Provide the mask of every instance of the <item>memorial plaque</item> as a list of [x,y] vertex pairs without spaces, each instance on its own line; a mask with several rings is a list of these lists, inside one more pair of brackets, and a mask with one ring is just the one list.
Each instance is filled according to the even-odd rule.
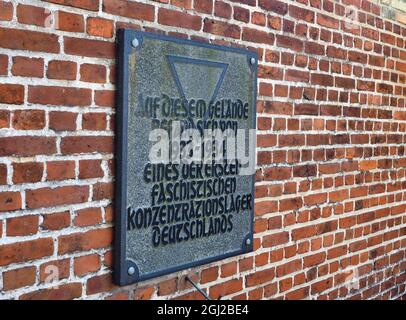
[[252,251],[253,243],[253,217],[254,195],[257,57],[256,53],[238,48],[221,46],[131,30],[118,30],[118,62],[116,134],[116,186],[115,207],[116,213],[115,236],[115,280],[118,285],[124,285]]

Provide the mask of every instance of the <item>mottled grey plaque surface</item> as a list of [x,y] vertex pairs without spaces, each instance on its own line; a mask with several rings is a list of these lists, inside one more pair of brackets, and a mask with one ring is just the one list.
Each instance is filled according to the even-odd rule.
[[[152,167],[149,155],[155,141],[150,141],[150,133],[158,124],[163,126],[171,121],[179,121],[187,127],[197,128],[199,124],[215,123],[219,125],[229,122],[239,129],[255,129],[256,83],[257,57],[255,53],[240,49],[213,45],[147,33],[128,30],[119,30],[119,47],[117,119],[117,163],[116,196],[115,279],[118,284],[123,285],[166,274],[183,269],[251,251],[253,239],[253,175],[230,174],[217,177],[182,177],[182,171],[191,168],[184,164],[174,164],[180,173],[176,176],[174,167],[170,167],[171,179],[150,181]],[[203,185],[205,179],[207,193],[208,183],[214,188],[222,183],[229,183],[231,192],[207,197],[189,195],[177,200],[165,193],[165,201],[155,194],[161,186],[174,193],[181,184],[189,183],[188,192]],[[216,101],[228,101],[245,104],[248,109],[246,116],[238,118],[219,118],[207,111]],[[164,114],[164,108],[171,105],[168,101],[184,103],[186,110],[189,105],[205,105],[204,114],[192,116],[183,112]],[[226,204],[237,200],[246,205],[245,209],[226,210]],[[246,144],[245,152],[255,152],[255,145]],[[150,114],[144,110],[156,110]],[[213,210],[202,211],[204,207]],[[167,212],[177,210],[178,214]],[[223,211],[219,204],[223,201]],[[184,214],[185,207],[188,214]]]

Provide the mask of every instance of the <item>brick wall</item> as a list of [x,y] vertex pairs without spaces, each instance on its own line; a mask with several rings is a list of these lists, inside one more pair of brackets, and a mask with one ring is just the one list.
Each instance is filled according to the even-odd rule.
[[[33,299],[47,298],[58,299],[144,299],[201,298],[185,280],[185,275],[191,276],[212,298],[253,299],[322,299],[351,298],[405,299],[406,265],[406,108],[406,26],[381,16],[381,7],[366,0],[223,0],[162,0],[158,1],[96,0],[0,0],[0,298]],[[255,252],[122,288],[113,285],[111,280],[113,212],[115,35],[122,26],[220,44],[247,47],[258,52],[260,59],[257,113],[258,121],[258,157],[255,218]],[[51,281],[56,274],[60,280]]]

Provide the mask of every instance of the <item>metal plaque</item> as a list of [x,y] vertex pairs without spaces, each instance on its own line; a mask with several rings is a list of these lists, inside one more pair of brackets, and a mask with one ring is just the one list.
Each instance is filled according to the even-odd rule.
[[[115,282],[121,286],[252,251],[253,247],[253,225],[255,150],[257,54],[243,49],[216,45],[132,30],[118,30],[118,59],[116,135],[115,254]],[[228,157],[228,150],[233,154],[241,153],[247,157]]]

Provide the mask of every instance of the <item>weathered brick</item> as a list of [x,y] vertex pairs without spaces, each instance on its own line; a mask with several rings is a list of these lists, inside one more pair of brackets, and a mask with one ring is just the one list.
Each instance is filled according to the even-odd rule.
[[20,217],[10,218],[6,220],[6,231],[7,235],[12,237],[15,236],[26,236],[36,234],[38,230],[39,220],[39,215],[29,215]]
[[99,40],[95,40],[78,38],[68,37],[64,37],[64,49],[66,54],[81,56],[94,57],[98,58],[113,59],[115,56],[115,48],[114,43]]
[[26,199],[27,207],[32,209],[36,208],[47,207],[62,205],[67,204],[82,203],[87,201],[89,192],[88,186],[64,186],[66,187],[50,188],[43,188],[31,190],[26,190]]
[[185,13],[178,11],[171,10],[164,8],[160,8],[158,12],[158,21],[160,24],[179,27],[184,28],[195,30],[199,30],[202,24],[202,20],[199,16],[195,16]]
[[227,23],[222,21],[205,18],[204,21],[203,31],[209,33],[211,33],[217,35],[239,39],[240,37],[241,30],[239,26],[237,25]]
[[111,153],[113,150],[113,141],[112,137],[106,136],[80,136],[76,137],[63,137],[61,144],[61,150],[63,154],[91,153],[95,152],[104,153]]
[[24,294],[20,296],[20,300],[70,300],[81,297],[82,293],[82,283],[69,283],[67,284],[59,285],[53,288],[40,289],[40,290]]
[[69,13],[71,12],[58,11],[56,14],[56,20],[55,24],[57,29],[59,30],[71,32],[83,32],[85,24],[83,16],[79,14]]
[[22,136],[15,137],[0,137],[0,156],[9,156],[13,155],[20,156],[29,156],[45,154],[52,154],[56,152],[56,144],[55,138],[51,137]]
[[103,229],[96,229],[84,232],[80,232],[67,235],[63,235],[59,237],[59,242],[58,253],[63,254],[89,250],[94,249],[104,248],[110,246],[112,241],[112,228],[105,228]]
[[13,57],[13,65],[11,70],[13,75],[17,76],[32,77],[42,78],[44,74],[44,60],[41,58],[35,58],[17,57]]
[[45,27],[46,22],[48,17],[50,17],[51,13],[50,11],[44,8],[29,5],[19,4],[18,3],[17,10],[17,19],[19,23]]
[[29,86],[28,97],[28,102],[46,105],[53,105],[76,106],[87,106],[91,104],[91,89],[82,89],[66,87],[59,87],[37,86]]
[[44,128],[46,120],[45,119],[45,111],[41,110],[16,110],[13,115],[12,120],[12,124],[15,129],[24,130],[39,130]]
[[24,86],[20,85],[10,84],[0,84],[0,103],[9,104],[16,104],[18,105],[23,104],[24,100]]
[[69,61],[53,60],[48,63],[47,73],[47,77],[50,79],[67,80],[75,80],[76,78],[77,69],[77,65],[75,62]]
[[22,163],[14,163],[13,166],[13,182],[17,184],[22,183],[30,183],[37,182],[41,181],[43,174],[43,164],[38,162],[26,162]]
[[147,4],[124,0],[103,0],[103,11],[112,14],[126,17],[134,19],[137,19],[149,21],[154,21],[155,10],[154,6]]
[[89,35],[107,38],[109,38],[113,37],[114,31],[114,23],[112,20],[108,20],[106,19],[89,17],[86,24],[87,28],[87,32]]
[[3,290],[7,291],[24,287],[32,285],[35,283],[36,275],[36,267],[26,267],[24,268],[16,269],[4,272],[3,275]]
[[95,272],[99,270],[101,266],[100,257],[96,254],[90,254],[92,255],[82,256],[78,257],[74,259],[74,269],[75,275],[80,276],[82,276],[89,273]]
[[0,266],[4,266],[13,263],[19,263],[37,259],[48,256],[53,255],[54,243],[52,238],[41,238],[34,240],[0,245]]
[[58,40],[58,36],[51,34],[44,33],[35,31],[0,28],[0,47],[17,50],[27,50],[41,52],[55,53],[59,53],[60,47]]

